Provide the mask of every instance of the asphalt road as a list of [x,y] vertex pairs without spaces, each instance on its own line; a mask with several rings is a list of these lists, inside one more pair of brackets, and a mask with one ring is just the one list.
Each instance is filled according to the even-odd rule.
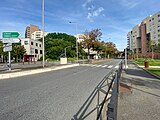
[[0,120],[69,120],[73,117],[83,104],[84,102],[91,93],[96,86],[103,78],[107,74],[113,69],[117,69],[117,66],[120,60],[113,60],[99,63],[81,65],[78,67],[71,68],[60,70],[43,73],[27,76],[14,78],[10,79],[0,80]]

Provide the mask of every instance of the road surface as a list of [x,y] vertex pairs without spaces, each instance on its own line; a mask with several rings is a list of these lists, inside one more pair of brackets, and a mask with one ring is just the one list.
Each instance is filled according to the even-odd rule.
[[111,60],[105,62],[90,64],[81,65],[77,67],[60,70],[43,73],[20,77],[10,79],[0,80],[0,120],[70,120],[76,113],[80,108],[84,102],[91,93],[96,86],[103,78],[107,74],[113,69],[117,69],[120,60]]

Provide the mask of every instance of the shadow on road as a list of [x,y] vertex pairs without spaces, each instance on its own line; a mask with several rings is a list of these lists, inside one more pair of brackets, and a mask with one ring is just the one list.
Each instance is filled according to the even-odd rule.
[[[106,92],[109,87],[109,84],[110,86],[112,80],[113,80],[115,72],[114,74],[112,70],[110,73],[106,75],[103,79],[95,88],[84,103],[80,108],[76,114],[75,114],[71,120],[83,120],[91,118],[90,119],[96,118],[99,113],[100,109],[100,108],[102,105],[104,97],[106,94]],[[109,96],[106,100],[106,103],[110,98]]]

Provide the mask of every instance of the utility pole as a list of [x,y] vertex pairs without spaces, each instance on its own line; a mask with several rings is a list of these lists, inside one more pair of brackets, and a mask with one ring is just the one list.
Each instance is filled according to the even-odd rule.
[[8,62],[9,72],[11,69],[11,54],[9,50],[8,55],[9,59],[8,57]]
[[70,22],[68,23],[75,24],[76,24],[76,50],[77,60],[77,64],[78,62],[78,43],[77,34],[77,30],[78,26],[77,22]]
[[42,36],[43,49],[43,68],[45,66],[44,62],[45,58],[44,49],[45,51],[44,42],[44,0],[42,0],[42,34],[43,38]]
[[127,63],[127,47],[125,50],[125,69],[127,69],[128,68]]

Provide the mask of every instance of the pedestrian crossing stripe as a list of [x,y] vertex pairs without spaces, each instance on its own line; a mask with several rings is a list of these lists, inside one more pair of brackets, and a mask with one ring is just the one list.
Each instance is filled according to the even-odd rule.
[[81,66],[85,66],[96,67],[109,68],[107,69],[111,68],[115,68],[115,69],[119,68],[118,64],[117,66],[109,65],[104,65],[92,64],[81,64]]
[[114,65],[110,65],[106,68],[112,68],[113,66]]
[[119,68],[119,66],[115,66],[115,68]]
[[106,66],[104,65],[100,67],[104,68]]

